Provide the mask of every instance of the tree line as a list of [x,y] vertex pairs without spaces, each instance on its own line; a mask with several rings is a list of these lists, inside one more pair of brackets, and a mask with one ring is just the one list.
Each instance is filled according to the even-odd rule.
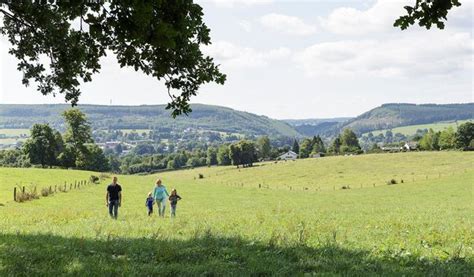
[[24,166],[31,164],[43,167],[52,167],[54,166],[66,168],[74,168],[86,170],[105,171],[109,170],[109,164],[102,150],[94,142],[90,125],[87,121],[85,115],[80,111],[76,109],[71,109],[62,113],[66,123],[66,130],[64,134],[52,128],[47,124],[36,124],[32,126],[30,138],[27,139],[20,150],[24,157]]
[[[306,158],[315,156],[357,154],[364,153],[359,143],[359,139],[351,129],[345,129],[331,141],[325,140],[319,136],[292,141],[271,140],[267,135],[254,139],[245,139],[232,143],[204,145],[199,144],[189,148],[168,149],[168,152],[156,152],[155,146],[150,144],[140,144],[127,154],[123,154],[119,143],[114,149],[108,149],[104,151],[94,143],[90,126],[84,114],[75,108],[62,113],[66,123],[66,130],[63,134],[46,124],[35,124],[31,129],[31,136],[20,149],[0,151],[0,166],[23,167],[33,166],[71,168],[96,171],[109,171],[126,174],[130,174],[204,166],[227,165],[233,165],[239,167],[251,167],[256,161],[277,160],[280,155],[291,150],[297,154],[299,158]],[[419,150],[440,150],[455,149],[470,150],[474,149],[474,123],[468,122],[459,126],[457,131],[451,128],[438,132],[430,130],[422,135],[416,135],[413,139],[419,143]],[[382,151],[376,143],[372,148],[364,152],[370,153]]]

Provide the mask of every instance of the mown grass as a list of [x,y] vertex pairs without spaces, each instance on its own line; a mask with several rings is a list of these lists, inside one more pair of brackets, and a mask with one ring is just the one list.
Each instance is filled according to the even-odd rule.
[[[474,176],[472,153],[443,152],[439,153],[409,153],[340,157],[265,164],[251,168],[238,170],[232,167],[200,168],[166,173],[150,176],[118,176],[124,190],[124,200],[117,222],[108,218],[104,200],[106,183],[25,203],[6,202],[0,209],[0,275],[173,275],[177,274],[202,275],[297,275],[305,273],[353,275],[428,275],[471,276],[474,270],[473,245],[472,193]],[[169,218],[147,217],[144,200],[156,177],[161,177],[168,188],[176,187],[183,199],[178,205],[178,216],[174,221]],[[51,170],[21,170],[22,175],[12,169],[1,169],[0,188],[10,187],[13,179],[38,179],[47,182],[51,178],[63,179],[77,173],[72,171],[57,171],[47,177]],[[404,183],[389,186],[382,183],[392,178],[405,179]],[[337,187],[343,183],[355,188],[344,191]],[[264,182],[269,188],[258,188],[258,184]],[[196,178],[199,173],[204,175],[204,179]],[[359,183],[369,184],[360,188]]]

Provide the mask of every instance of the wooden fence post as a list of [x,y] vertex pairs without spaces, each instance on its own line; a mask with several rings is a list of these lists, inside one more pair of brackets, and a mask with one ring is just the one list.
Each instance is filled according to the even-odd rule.
[[15,203],[17,200],[16,193],[17,195],[17,187],[14,187],[14,194],[13,192],[14,198]]

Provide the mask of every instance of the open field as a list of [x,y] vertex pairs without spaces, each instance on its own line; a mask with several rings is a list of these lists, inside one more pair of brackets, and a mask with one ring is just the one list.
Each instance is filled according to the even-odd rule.
[[29,129],[0,129],[0,146],[5,145],[13,145],[17,143],[18,142],[22,142],[26,140],[30,133]]
[[[83,179],[92,173],[80,171],[0,168],[0,275],[142,275],[242,275],[257,274],[298,275],[303,273],[369,275],[430,275],[471,276],[474,272],[472,198],[474,175],[474,153],[450,152],[421,152],[307,159],[294,162],[264,163],[251,168],[217,167],[177,171],[148,176],[118,176],[124,191],[124,200],[117,222],[108,218],[104,201],[106,183],[23,203],[10,202],[12,188],[17,183],[35,183],[46,186]],[[144,201],[158,175],[169,188],[176,187],[183,199],[178,205],[178,218],[147,218]],[[394,178],[399,184],[389,186],[384,183]],[[199,173],[204,175],[204,179],[197,179]],[[343,185],[352,189],[342,190]]]
[[120,129],[121,132],[128,135],[128,134],[132,133],[136,133],[141,135],[142,134],[144,133],[149,134],[151,130],[149,129]]
[[24,135],[29,136],[30,134],[30,130],[28,129],[0,129],[0,135],[4,135],[8,137],[15,136],[19,136]]
[[[427,129],[429,130],[430,128],[437,132],[438,131],[442,131],[447,128],[451,127],[456,131],[458,126],[464,123],[474,121],[474,119],[470,119],[472,120],[466,120],[452,121],[440,122],[429,124],[412,125],[400,127],[395,128],[391,129],[394,134],[396,133],[400,133],[407,136],[414,135],[418,129]],[[385,135],[385,134],[388,129],[384,130],[371,131],[373,132],[371,133],[375,136],[379,135],[381,133]],[[365,133],[362,135],[366,135],[369,133]]]

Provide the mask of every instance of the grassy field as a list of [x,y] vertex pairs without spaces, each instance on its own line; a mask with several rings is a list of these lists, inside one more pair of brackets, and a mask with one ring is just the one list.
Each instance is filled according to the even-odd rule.
[[[104,202],[107,180],[95,185],[25,203],[11,202],[11,189],[18,183],[46,186],[87,178],[91,173],[80,171],[0,168],[0,276],[17,275],[88,275],[92,276],[135,275],[301,275],[305,273],[326,275],[399,275],[472,276],[474,272],[473,203],[474,153],[448,152],[418,152],[300,160],[295,162],[263,163],[252,168],[216,167],[177,171],[147,176],[118,176],[125,193],[118,221],[109,220]],[[147,217],[144,202],[157,177],[161,177],[168,188],[176,187],[183,199],[178,205],[177,219]],[[397,185],[385,185],[391,179],[396,179]],[[340,189],[347,185],[352,189]],[[196,178],[203,173],[204,179]]]
[[0,129],[0,135],[5,135],[8,137],[15,136],[19,136],[24,135],[29,136],[30,134],[30,130],[28,129]]
[[120,129],[120,130],[123,134],[127,135],[131,133],[135,133],[140,134],[140,135],[144,133],[149,134],[151,130],[149,129]]
[[[474,121],[473,119],[469,120],[460,120],[456,122],[454,121],[439,122],[430,124],[412,125],[400,127],[395,128],[391,129],[394,134],[399,133],[403,134],[407,136],[414,135],[418,129],[425,130],[423,129],[427,129],[429,130],[430,128],[437,132],[438,131],[442,131],[447,128],[451,127],[456,131],[458,126],[466,122],[470,122]],[[388,129],[384,130],[371,131],[375,137],[381,133],[385,135],[385,134]],[[366,135],[369,133],[366,133],[362,135]]]
[[22,142],[26,140],[26,137],[19,137],[22,136],[29,136],[30,132],[29,129],[0,129],[0,146],[3,145],[10,145],[15,144],[18,142]]

